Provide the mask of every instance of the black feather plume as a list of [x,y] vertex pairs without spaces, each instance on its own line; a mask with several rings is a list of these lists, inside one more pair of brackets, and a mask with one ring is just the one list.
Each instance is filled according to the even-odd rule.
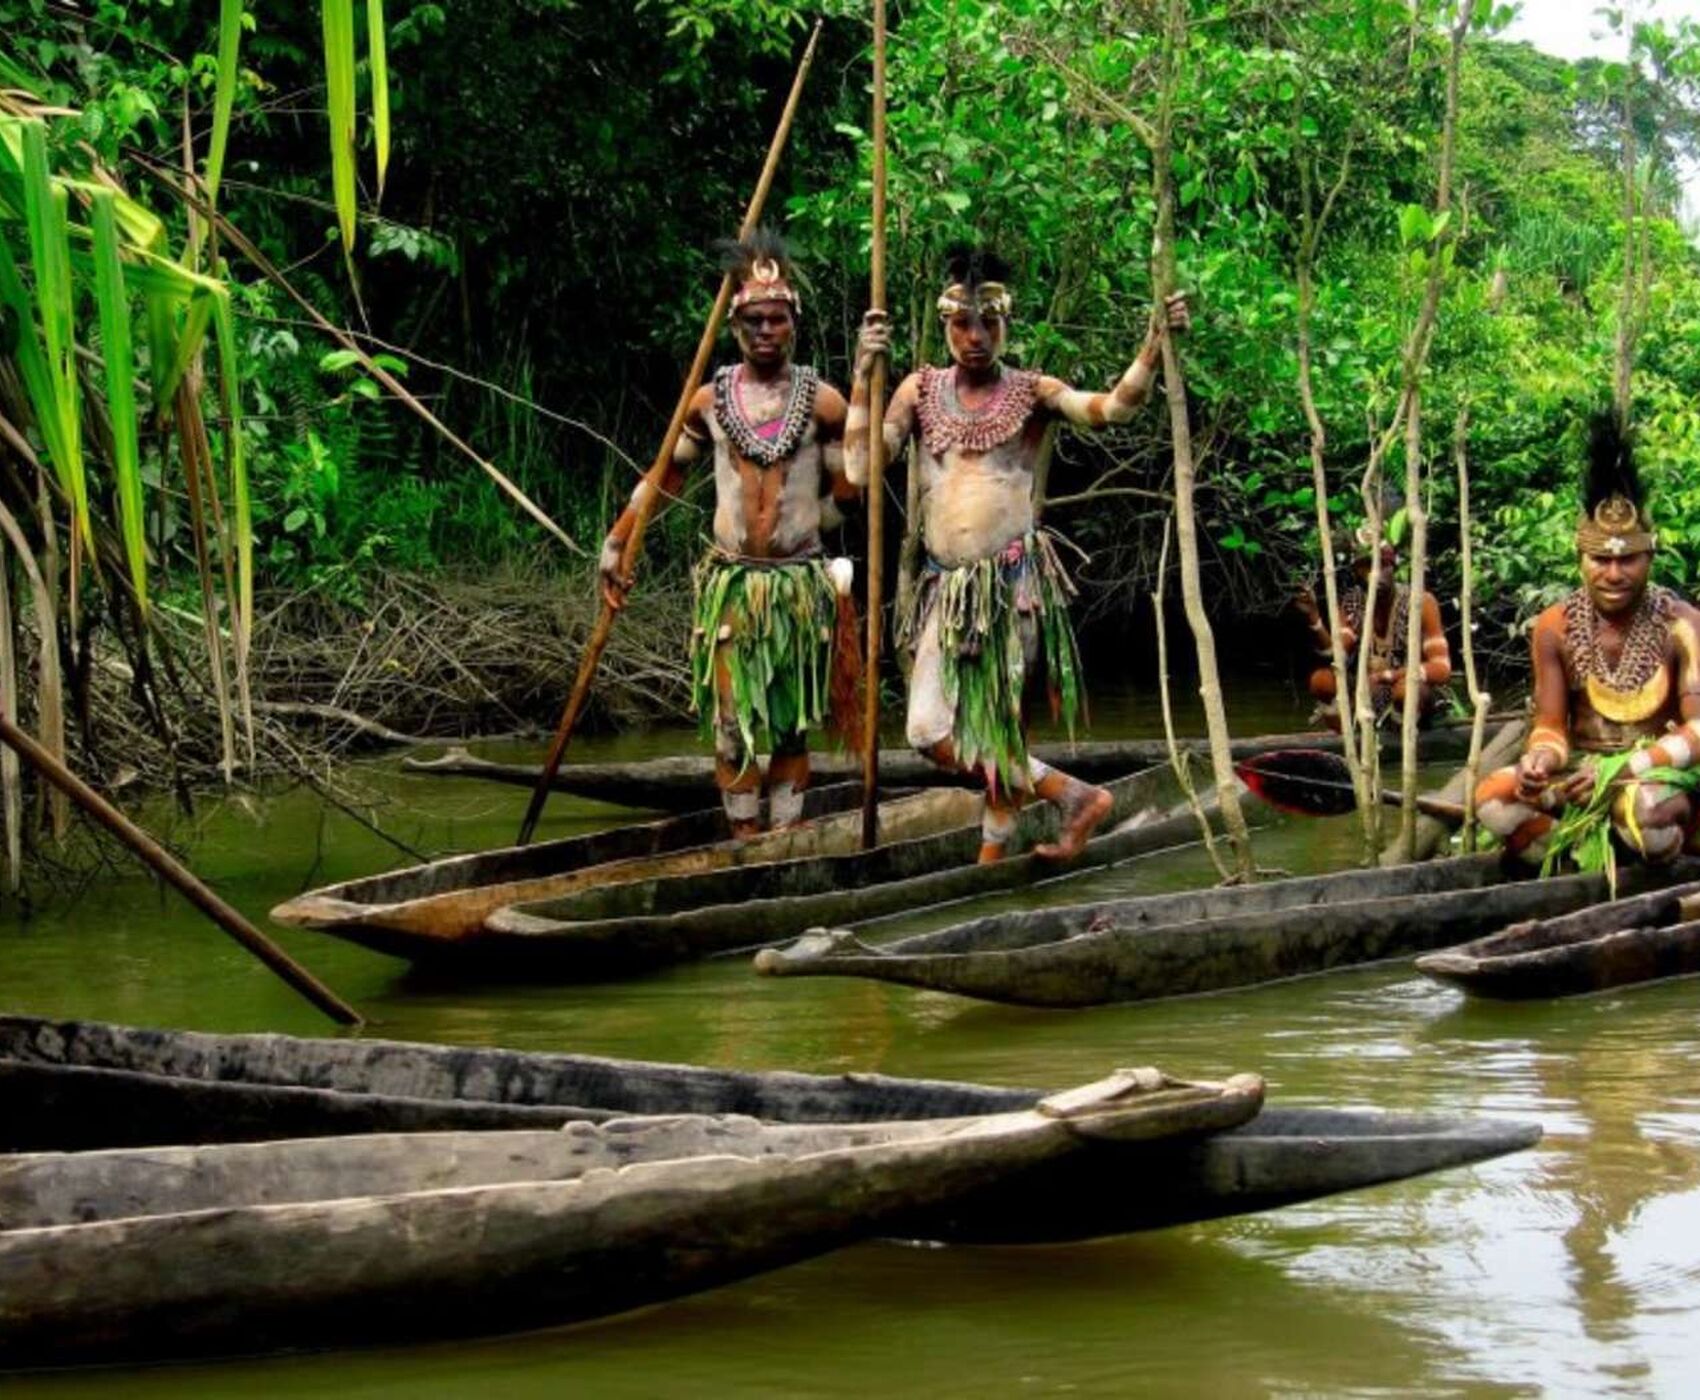
[[961,285],[971,288],[983,282],[1003,283],[1009,280],[1012,272],[1010,264],[992,249],[959,242],[951,245],[946,251],[944,268],[946,285]]
[[1590,436],[1587,469],[1583,485],[1584,511],[1591,516],[1600,504],[1614,496],[1624,496],[1640,510],[1642,506],[1642,489],[1634,458],[1633,436],[1621,428],[1616,413],[1610,409],[1601,409],[1591,416],[1589,428]]
[[793,286],[801,286],[787,241],[776,230],[762,225],[744,239],[720,239],[713,245],[722,270],[741,280],[749,278],[756,263],[769,259],[778,267],[783,279]]

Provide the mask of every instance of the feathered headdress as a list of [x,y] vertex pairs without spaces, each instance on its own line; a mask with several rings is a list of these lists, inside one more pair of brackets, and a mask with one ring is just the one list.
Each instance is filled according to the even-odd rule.
[[1590,420],[1589,456],[1583,484],[1583,513],[1577,524],[1577,547],[1584,554],[1626,555],[1650,551],[1656,547],[1656,534],[1643,503],[1642,489],[1634,458],[1632,436],[1622,429],[1614,410],[1600,410]]
[[946,317],[963,312],[1008,317],[1014,303],[1006,285],[1011,272],[1009,264],[991,249],[958,243],[946,251],[944,278],[947,286],[937,302],[939,313]]
[[730,308],[735,311],[747,304],[760,301],[784,301],[799,313],[802,306],[798,276],[784,239],[772,229],[761,226],[746,238],[739,240],[724,240],[717,245],[723,270],[733,277],[735,286]]

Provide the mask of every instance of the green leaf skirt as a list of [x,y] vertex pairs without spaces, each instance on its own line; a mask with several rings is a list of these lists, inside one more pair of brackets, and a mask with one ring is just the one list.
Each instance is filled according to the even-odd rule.
[[756,752],[758,734],[771,745],[821,726],[828,715],[837,606],[837,594],[822,558],[768,565],[736,561],[712,553],[696,568],[694,622],[691,646],[692,699],[705,739],[711,739],[723,718],[716,662],[724,661],[730,680],[731,717],[742,740],[746,762]]
[[1011,791],[1031,789],[1023,707],[1032,661],[1042,665],[1054,715],[1061,718],[1071,739],[1085,707],[1080,656],[1066,608],[1076,590],[1046,533],[1030,533],[995,556],[950,569],[929,560],[910,617],[904,620],[900,639],[913,646],[933,611],[937,609],[941,684],[945,701],[954,711],[952,742],[960,764],[985,771],[993,787]]

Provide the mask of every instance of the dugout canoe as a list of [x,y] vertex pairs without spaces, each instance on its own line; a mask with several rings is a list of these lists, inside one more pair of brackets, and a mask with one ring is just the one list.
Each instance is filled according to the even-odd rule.
[[[465,1129],[545,1130],[640,1116],[736,1115],[773,1124],[849,1126],[906,1120],[952,1119],[1029,1110],[1042,1096],[1030,1089],[860,1074],[825,1076],[784,1071],[748,1072],[571,1055],[361,1039],[307,1039],[277,1035],[221,1035],[0,1016],[0,1148],[26,1153]],[[1528,1125],[1467,1118],[1274,1107],[1229,1133],[1168,1149],[1146,1142],[1130,1164],[1126,1145],[1105,1145],[1038,1172],[978,1188],[893,1228],[899,1235],[988,1243],[1064,1241],[1261,1210],[1491,1158],[1532,1144],[1540,1131]]]
[[989,866],[975,863],[981,840],[979,819],[932,836],[886,844],[867,852],[580,890],[560,898],[510,906],[488,916],[479,935],[451,945],[403,948],[391,940],[383,950],[479,976],[544,976],[566,980],[584,980],[649,971],[689,959],[784,941],[824,922],[863,924],[949,902],[1077,875],[1139,855],[1196,841],[1199,831],[1193,814],[1172,802],[1177,795],[1171,770],[1154,768],[1107,784],[1114,805],[1102,833],[1065,865],[1035,855],[1031,847],[1057,836],[1057,811],[1048,803],[1033,803],[1020,814],[1010,856]]
[[[714,802],[713,759],[705,754],[626,762],[567,764],[559,768],[551,788],[581,797],[660,811],[685,811]],[[1087,781],[1104,782],[1143,767],[1168,762],[1167,744],[1160,738],[1037,744],[1033,754]],[[535,789],[542,768],[537,764],[502,762],[477,757],[455,746],[434,759],[404,758],[401,769],[415,775],[477,779]],[[910,749],[897,749],[880,753],[881,782],[888,786],[978,786],[971,777],[942,771]],[[1301,747],[1340,751],[1339,735],[1319,731],[1247,737],[1231,742],[1232,757],[1239,759],[1276,749]],[[1426,762],[1467,757],[1470,725],[1445,723],[1419,733],[1419,756]],[[811,755],[811,769],[818,782],[859,778],[862,762],[857,755],[823,752]],[[1178,742],[1185,751],[1201,756],[1208,754],[1208,740],[1185,737]]]
[[1599,904],[1560,916],[1522,921],[1485,937],[1417,958],[1416,967],[1427,975],[1477,996],[1499,999],[1534,999],[1586,994],[1639,983],[1700,973],[1700,884],[1685,884]]
[[[395,927],[387,917],[296,922],[425,967],[463,977],[546,976],[565,980],[609,977],[651,970],[691,958],[793,938],[815,924],[859,922],[985,892],[1014,888],[1197,838],[1193,818],[1167,814],[1179,793],[1170,769],[1151,768],[1109,783],[1114,806],[1104,832],[1066,867],[1027,854],[979,867],[981,796],[963,789],[933,789],[915,796],[909,820],[881,830],[899,837],[868,850],[852,849],[679,873],[663,868],[651,876],[633,861],[619,882],[587,879],[557,898],[516,903],[486,914],[476,927],[469,920]],[[1012,845],[1018,852],[1056,836],[1055,808],[1036,802],[1021,814]],[[789,834],[806,844],[806,831]]]
[[[1506,882],[1496,857],[1482,856],[1266,882],[1242,887],[1143,896],[1093,904],[990,916],[873,948],[846,930],[816,930],[787,948],[761,950],[755,969],[772,976],[856,976],[1020,1006],[1075,1007],[1216,992],[1424,953],[1524,918],[1550,917],[1598,903],[1610,896],[1604,875],[1575,875]],[[1700,875],[1700,863],[1685,860],[1676,868],[1629,867],[1620,872],[1619,889],[1632,894]]]
[[769,1125],[733,1116],[625,1119],[544,1133],[413,1135],[20,1158],[0,1163],[0,1365],[82,1363],[506,1332],[618,1313],[810,1257],[953,1205],[965,1196],[1083,1155],[1210,1133],[1248,1121],[1262,1104],[1262,1080],[1242,1075],[1222,1085],[1187,1085],[1152,1070],[1126,1071],[1004,1114],[866,1125]]
[[[658,821],[629,824],[590,834],[442,859],[310,890],[274,907],[270,917],[286,925],[332,932],[371,929],[445,940],[475,935],[488,915],[511,903],[560,896],[588,885],[709,871],[744,864],[856,851],[861,847],[861,784],[843,783],[812,789],[805,794],[805,825],[734,842],[723,808],[715,807]],[[910,793],[889,790],[880,808],[880,831],[894,840],[976,820],[978,809],[971,794],[949,791]]]

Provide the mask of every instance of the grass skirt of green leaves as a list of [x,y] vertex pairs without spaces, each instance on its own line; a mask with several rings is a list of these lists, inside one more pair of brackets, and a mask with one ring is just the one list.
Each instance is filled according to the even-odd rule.
[[[1558,817],[1550,831],[1541,868],[1542,876],[1550,875],[1567,863],[1586,873],[1605,872],[1614,899],[1617,885],[1617,849],[1613,840],[1614,806],[1626,783],[1667,785],[1675,792],[1692,793],[1700,788],[1700,768],[1652,767],[1638,778],[1629,778],[1625,769],[1636,749],[1594,758],[1595,786],[1588,803],[1571,805]],[[1628,805],[1629,820],[1633,822],[1633,802]]]
[[837,595],[823,559],[769,565],[746,564],[710,554],[697,568],[691,656],[693,709],[698,713],[704,738],[710,740],[720,717],[720,698],[715,676],[717,651],[724,657],[730,675],[732,707],[747,759],[757,751],[757,733],[765,733],[769,743],[819,727],[829,711]]
[[1030,679],[1021,623],[1023,613],[1032,617],[1038,629],[1039,655],[1054,714],[1061,717],[1071,740],[1084,707],[1079,652],[1066,609],[1075,590],[1048,536],[1029,533],[1013,562],[1006,553],[950,569],[930,564],[917,595],[914,616],[904,625],[905,638],[917,638],[932,609],[938,611],[941,685],[946,703],[954,707],[953,747],[962,766],[984,769],[995,787],[1014,792],[1031,788],[1022,701]]

